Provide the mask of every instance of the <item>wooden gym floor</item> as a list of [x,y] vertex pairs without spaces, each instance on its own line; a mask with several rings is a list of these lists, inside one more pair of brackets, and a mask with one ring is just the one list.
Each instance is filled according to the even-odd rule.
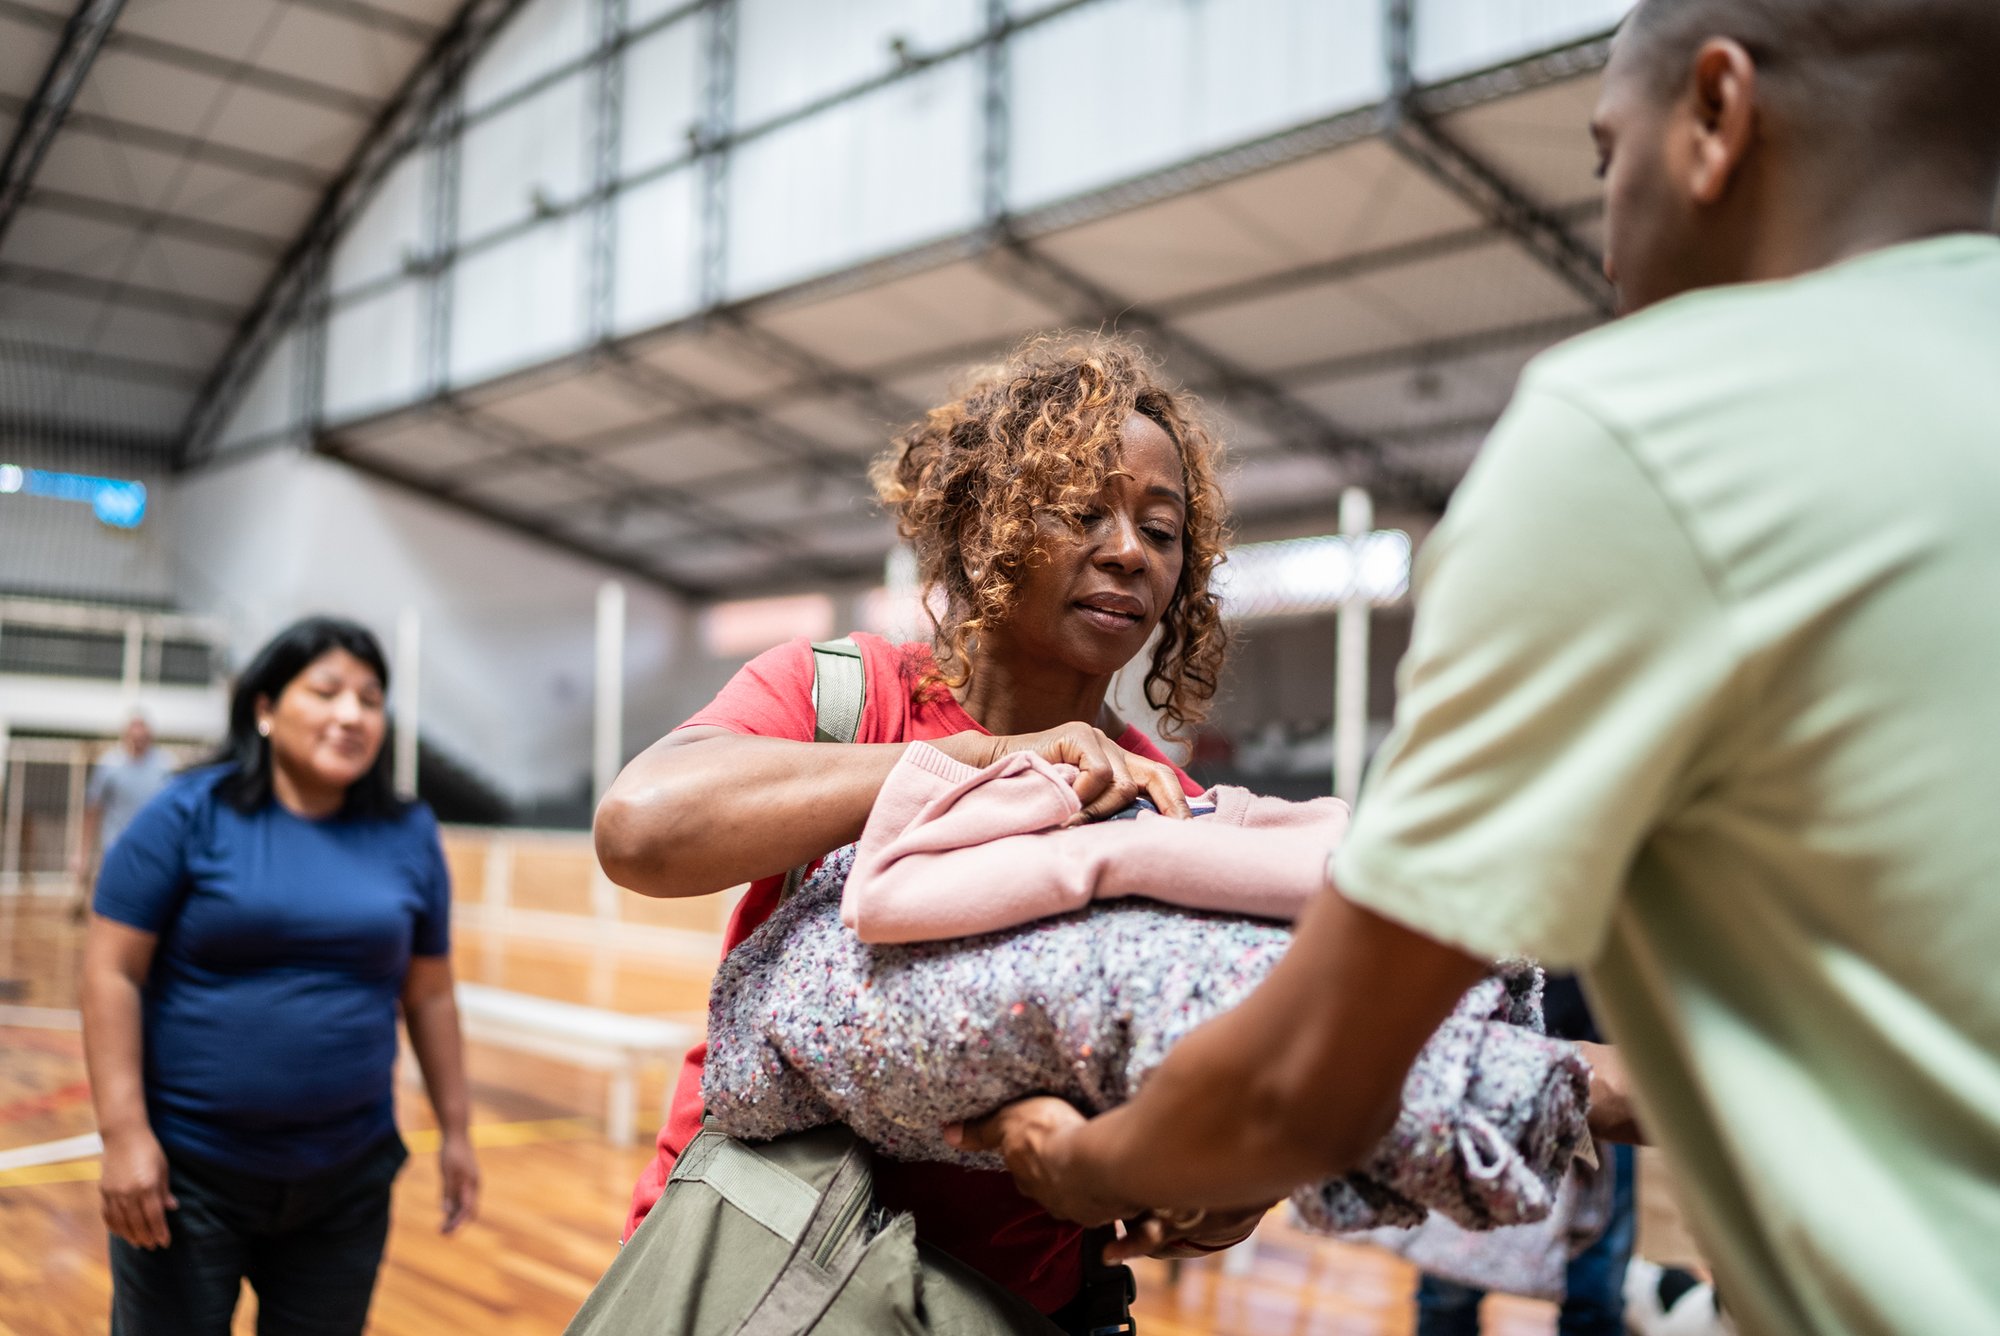
[[[651,1150],[607,1145],[602,1134],[604,1076],[474,1044],[469,1055],[484,1186],[481,1220],[454,1239],[438,1237],[435,1164],[428,1106],[407,1085],[401,1089],[402,1125],[414,1154],[397,1187],[392,1235],[370,1322],[378,1336],[558,1334],[614,1254],[630,1188]],[[1384,1253],[1303,1237],[1274,1215],[1262,1230],[1247,1274],[1229,1274],[1220,1258],[1188,1263],[1172,1278],[1162,1263],[1141,1264],[1139,1322],[1145,1336],[1332,1336],[1403,1336],[1411,1330],[1412,1271]],[[58,902],[11,900],[0,912],[0,1013],[0,1153],[93,1131],[79,1035],[73,1027],[81,933]],[[98,1214],[94,1158],[0,1172],[0,1336],[65,1336],[106,1332],[109,1289],[104,1232]],[[680,1012],[701,1006],[708,972],[686,952],[618,939],[587,944],[552,942],[543,934],[485,929],[461,923],[455,948],[460,978],[566,1000],[641,1012]],[[1495,1297],[1486,1308],[1487,1336],[1545,1336],[1555,1328],[1549,1305]],[[641,1087],[644,1109],[659,1109],[664,1073],[653,1073]],[[245,1297],[236,1331],[249,1334],[254,1302]]]

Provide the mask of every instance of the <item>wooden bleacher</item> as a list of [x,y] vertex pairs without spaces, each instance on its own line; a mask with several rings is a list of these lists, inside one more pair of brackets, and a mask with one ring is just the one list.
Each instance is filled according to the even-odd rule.
[[449,826],[442,833],[452,884],[458,1000],[467,1041],[607,1074],[605,1128],[613,1144],[630,1144],[638,1131],[641,1078],[659,1075],[662,1105],[683,1054],[704,1033],[707,991],[736,894],[658,901],[622,890],[601,876],[586,833]]

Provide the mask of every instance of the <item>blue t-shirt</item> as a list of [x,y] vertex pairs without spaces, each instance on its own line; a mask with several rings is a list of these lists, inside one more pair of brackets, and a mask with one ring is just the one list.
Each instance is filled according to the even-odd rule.
[[159,936],[143,995],[145,1091],[153,1130],[164,1146],[242,1172],[291,1182],[348,1162],[393,1130],[393,1071],[398,1003],[412,956],[448,953],[449,887],[434,816],[420,803],[389,819],[302,819],[274,801],[245,816],[215,794],[225,767],[207,767],[179,776],[140,812],[107,857],[95,891],[96,913]]

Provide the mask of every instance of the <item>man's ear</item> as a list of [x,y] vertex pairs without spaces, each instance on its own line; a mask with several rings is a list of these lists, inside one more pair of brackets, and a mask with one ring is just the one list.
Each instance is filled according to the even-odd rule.
[[1755,142],[1758,126],[1758,75],[1755,62],[1743,45],[1727,38],[1714,38],[1703,44],[1692,65],[1693,153],[1687,185],[1695,203],[1705,206],[1717,204],[1726,196]]

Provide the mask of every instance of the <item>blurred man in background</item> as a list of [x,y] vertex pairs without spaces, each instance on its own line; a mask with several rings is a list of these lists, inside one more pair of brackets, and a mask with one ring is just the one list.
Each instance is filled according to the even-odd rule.
[[136,711],[128,720],[118,744],[96,762],[88,782],[79,842],[70,866],[77,889],[72,913],[80,922],[87,913],[95,872],[105,851],[114,844],[141,808],[163,787],[174,771],[172,760],[156,746],[148,720]]

